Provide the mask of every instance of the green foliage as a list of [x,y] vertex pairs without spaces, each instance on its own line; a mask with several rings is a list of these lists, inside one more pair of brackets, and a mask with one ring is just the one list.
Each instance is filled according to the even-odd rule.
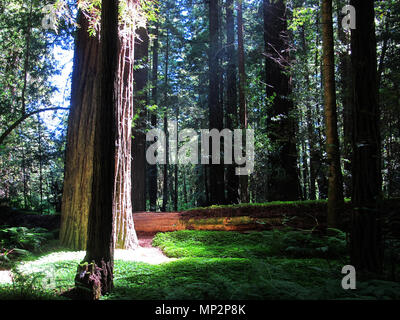
[[53,239],[53,234],[42,228],[34,228],[30,229],[23,227],[12,227],[10,228],[0,228],[0,267],[5,268],[9,268],[13,266],[18,259],[31,257],[31,253],[36,251],[51,239]]
[[49,240],[53,238],[53,234],[49,232],[43,228],[35,228],[29,229],[25,227],[13,227],[7,228],[0,229],[0,240],[1,246],[6,247],[13,247],[28,250],[36,250],[42,245]]
[[314,235],[309,232],[296,231],[290,230],[280,231],[276,230],[272,231],[241,233],[237,232],[201,231],[186,230],[169,233],[161,233],[157,234],[153,241],[153,245],[160,247],[168,256],[180,258],[187,257],[256,258],[264,258],[275,256],[311,258],[315,257],[331,259],[345,259],[347,255],[346,237],[344,233],[340,232],[333,236],[318,236]]
[[[112,293],[102,298],[112,300],[118,299],[151,300],[202,300],[206,299],[217,300],[273,300],[348,299],[400,299],[400,284],[391,281],[357,279],[357,290],[344,291],[341,287],[343,261],[329,259],[297,257],[287,257],[284,251],[275,256],[261,254],[260,248],[254,245],[258,243],[265,246],[270,235],[266,233],[256,233],[242,234],[231,232],[208,232],[190,231],[158,234],[154,243],[161,246],[166,243],[169,247],[173,244],[183,257],[177,260],[157,265],[121,260],[115,260],[114,281],[115,288]],[[84,256],[85,252],[58,252],[45,255],[38,260],[26,262],[14,271],[15,284],[0,287],[0,298],[9,298],[44,299],[59,299],[61,293],[73,287],[76,268]],[[228,246],[230,242],[236,244],[244,242],[237,253]],[[205,247],[204,251],[190,252],[196,245]],[[305,235],[295,235],[302,241],[309,238]],[[335,236],[342,239],[343,233]],[[287,238],[294,239],[293,234]],[[203,253],[207,251],[207,258]]]

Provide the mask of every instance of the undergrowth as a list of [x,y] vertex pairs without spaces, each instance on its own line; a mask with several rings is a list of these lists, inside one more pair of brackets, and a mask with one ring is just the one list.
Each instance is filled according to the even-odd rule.
[[[279,231],[239,233],[235,232],[183,231],[157,234],[152,245],[159,246],[168,255],[179,259],[157,265],[121,260],[115,260],[114,277],[115,290],[101,299],[164,300],[237,300],[348,299],[400,299],[400,284],[382,279],[357,279],[357,289],[345,291],[341,286],[342,275],[341,270],[348,261],[345,236],[338,231],[334,236],[324,237],[296,231],[286,230]],[[73,287],[76,268],[84,256],[84,252],[58,252],[45,255],[38,259],[21,264],[14,271],[15,280],[13,285],[0,286],[0,299],[61,299],[60,294]]]

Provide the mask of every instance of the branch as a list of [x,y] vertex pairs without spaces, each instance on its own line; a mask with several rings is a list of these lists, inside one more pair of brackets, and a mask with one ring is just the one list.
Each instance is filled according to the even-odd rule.
[[48,111],[65,110],[70,110],[67,108],[58,107],[54,107],[52,108],[40,109],[27,114],[22,115],[20,118],[9,127],[8,128],[0,137],[0,145],[2,145],[6,137],[16,128],[23,122],[30,117],[36,114]]

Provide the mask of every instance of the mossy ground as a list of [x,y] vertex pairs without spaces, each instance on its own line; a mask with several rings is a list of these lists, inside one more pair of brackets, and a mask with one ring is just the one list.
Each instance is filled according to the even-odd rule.
[[[245,233],[208,231],[183,231],[156,234],[153,244],[159,246],[168,256],[180,258],[174,261],[155,265],[145,263],[120,260],[115,261],[115,291],[102,299],[167,300],[240,299],[238,300],[268,299],[272,300],[287,299],[400,299],[400,284],[382,279],[357,279],[357,290],[344,291],[341,286],[342,275],[341,270],[348,261],[343,234],[338,233],[335,237],[322,237],[298,231],[286,230]],[[0,290],[0,299],[63,299],[59,294],[74,286],[73,281],[77,265],[82,260],[82,252],[54,252],[49,254],[45,254],[39,259],[28,261],[23,264],[19,264],[15,274],[16,278],[13,285],[1,285]]]

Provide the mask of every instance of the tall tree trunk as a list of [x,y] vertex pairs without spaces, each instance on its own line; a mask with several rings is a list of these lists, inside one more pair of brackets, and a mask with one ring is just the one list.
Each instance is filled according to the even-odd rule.
[[[226,22],[227,44],[227,64],[227,93],[226,116],[226,127],[232,131],[237,128],[237,120],[238,116],[237,107],[237,61],[235,58],[235,33],[234,12],[233,8],[234,4],[234,0],[226,0]],[[235,165],[228,165],[226,174],[227,182],[226,180],[227,190],[227,202],[233,204],[238,203],[239,197],[238,191],[239,187],[239,181],[238,177],[235,173]]]
[[[99,37],[90,37],[88,31],[88,22],[84,15],[79,13],[79,27],[76,38],[74,64],[72,79],[71,102],[71,109],[68,121],[68,127],[66,155],[60,235],[60,240],[63,245],[76,250],[82,250],[86,249],[88,227],[88,217],[92,194],[94,138],[95,123],[98,112],[98,106],[97,101],[100,64],[99,55],[100,46]],[[135,35],[133,31],[128,35],[121,39],[122,45],[119,52],[119,97],[118,120],[121,125],[118,128],[118,144],[115,181],[113,185],[116,189],[115,205],[118,209],[115,224],[115,244],[117,248],[135,248],[138,244],[132,216],[131,191],[131,126],[133,115],[132,95],[133,89],[133,43]],[[134,5],[133,0],[129,5]]]
[[99,38],[90,36],[88,30],[88,21],[83,13],[79,13],[78,22],[80,26],[77,31],[75,46],[74,66],[72,75],[71,106],[68,122],[68,126],[64,180],[60,234],[60,244],[75,250],[81,250],[86,249],[88,216],[92,193],[93,163],[94,137],[94,128],[97,111],[95,97],[99,94],[97,85],[99,74]]
[[300,184],[297,167],[296,130],[295,122],[293,118],[294,105],[289,96],[291,91],[290,86],[290,80],[286,73],[289,62],[289,49],[287,29],[286,7],[283,0],[263,0],[264,20],[264,32],[266,63],[265,62],[266,82],[266,92],[268,98],[274,97],[273,102],[268,111],[268,135],[274,150],[270,153],[268,163],[269,167],[268,182],[268,187],[269,193],[267,197],[269,201],[280,200],[296,200],[300,199]]
[[351,262],[359,271],[382,272],[383,254],[381,227],[380,202],[382,195],[382,184],[380,142],[380,129],[379,125],[380,113],[378,102],[377,75],[377,56],[376,49],[374,0],[352,0],[350,4],[355,7],[357,14],[356,29],[352,31],[352,69],[354,90],[353,113],[353,195],[352,199],[354,207],[352,218],[351,241]]
[[[219,16],[218,18],[219,9],[218,0],[210,0],[209,5],[209,41],[210,45],[209,52],[209,95],[208,99],[209,109],[209,128],[221,131],[223,128],[223,107],[220,102],[220,80],[219,75],[220,71],[219,60]],[[209,164],[210,177],[210,198],[211,204],[221,204],[225,202],[224,175],[224,168],[223,164]]]
[[115,165],[117,130],[116,131],[118,108],[118,22],[118,1],[110,0],[102,0],[101,27],[101,64],[100,71],[101,79],[99,85],[99,94],[97,102],[99,105],[95,128],[95,144],[93,156],[93,174],[92,197],[90,205],[88,224],[88,237],[86,254],[84,261],[88,264],[80,264],[75,279],[77,289],[85,295],[92,299],[99,299],[101,295],[110,292],[113,287],[114,250],[113,221],[115,213],[114,198]]
[[340,161],[340,151],[337,124],[336,93],[334,59],[334,44],[333,31],[332,8],[332,0],[322,0],[322,26],[323,48],[323,72],[325,111],[327,147],[326,145],[329,166],[328,185],[328,201],[327,224],[328,228],[337,228],[339,219],[344,206],[343,191],[343,182]]
[[[328,183],[325,168],[325,160],[322,151],[322,147],[325,143],[323,138],[322,133],[324,126],[323,116],[323,112],[321,112],[321,100],[323,84],[322,67],[322,59],[320,59],[319,51],[318,49],[321,45],[320,38],[317,33],[316,39],[315,62],[314,61],[315,68],[314,73],[316,85],[315,99],[317,102],[315,110],[315,118],[317,121],[317,131],[315,135],[316,141],[315,145],[319,144],[319,147],[313,148],[311,155],[311,160],[315,166],[316,170],[317,177],[318,193],[320,199],[326,199],[328,196]],[[319,10],[316,14],[316,27],[319,28],[320,24],[320,14]]]
[[[306,105],[306,121],[307,129],[308,145],[306,148],[308,147],[310,155],[309,174],[309,200],[316,200],[316,180],[317,176],[315,159],[316,157],[316,153],[318,148],[316,144],[315,130],[313,110],[313,106],[307,102]],[[300,30],[301,34],[301,38],[302,44],[303,54],[305,58],[304,64],[306,77],[307,88],[310,93],[312,87],[307,85],[311,83],[309,66],[307,56],[308,58],[308,49],[305,32],[305,28],[303,24]]]
[[[153,58],[152,75],[152,104],[158,105],[158,77],[159,51],[159,42],[158,38],[159,34],[159,23],[157,20],[156,24],[156,28],[154,34],[155,38],[154,40],[152,54]],[[149,165],[149,175],[148,180],[149,184],[148,188],[149,196],[150,211],[157,211],[157,193],[158,189],[157,184],[158,171],[156,163],[155,165]],[[152,112],[150,118],[152,128],[156,128],[158,121],[156,112]]]
[[40,198],[39,207],[40,213],[43,214],[43,161],[42,140],[42,132],[41,121],[39,115],[37,116],[38,130],[38,144],[39,164],[39,194]]
[[[138,241],[134,226],[132,214],[132,200],[131,193],[133,181],[132,180],[132,163],[131,159],[132,147],[132,141],[131,137],[132,131],[132,121],[134,113],[134,106],[132,96],[134,88],[134,72],[133,72],[135,52],[136,49],[134,45],[136,39],[135,26],[119,26],[125,29],[125,35],[120,38],[120,42],[118,60],[118,89],[117,112],[116,116],[117,122],[117,144],[115,164],[114,205],[116,209],[116,213],[114,217],[114,244],[116,248],[131,249],[138,247]],[[131,0],[128,4],[132,10],[136,10],[136,2]]]
[[163,169],[163,200],[161,212],[167,212],[168,196],[168,181],[169,153],[169,145],[168,122],[168,87],[169,65],[169,30],[167,26],[166,52],[165,55],[165,69],[164,80],[165,84],[164,105],[164,129],[166,136],[166,163]]
[[136,31],[138,36],[135,42],[135,62],[139,68],[134,70],[134,99],[135,125],[132,134],[133,139],[132,146],[132,190],[133,212],[146,211],[146,136],[145,132],[146,126],[147,85],[148,79],[148,69],[147,65],[148,56],[149,38],[147,33],[147,29],[142,27]]
[[[179,164],[177,162],[174,166],[174,211],[177,212],[178,210],[178,189],[179,191],[178,185],[178,181],[179,167],[178,169]],[[176,118],[177,128],[177,132],[179,132],[179,105],[177,105],[176,108]],[[176,140],[175,142],[178,149],[179,138],[179,134],[177,134],[176,136]]]
[[[239,115],[240,127],[242,130],[242,141],[243,145],[246,145],[247,114],[246,95],[245,91],[246,89],[246,79],[245,64],[244,41],[244,36],[243,13],[243,5],[242,0],[238,0],[237,5],[238,17],[237,15],[238,37],[238,58],[239,80]],[[239,177],[240,199],[241,203],[247,203],[251,200],[249,198],[248,185],[248,175],[243,175]]]
[[[342,156],[344,160],[343,166],[346,174],[343,176],[344,190],[344,196],[350,198],[351,196],[351,156],[352,150],[351,146],[352,140],[351,136],[352,132],[351,124],[352,120],[351,116],[352,110],[352,96],[351,65],[351,58],[349,52],[350,40],[340,23],[338,23],[338,38],[341,44],[342,49],[340,50],[339,59],[340,86],[341,92],[341,99],[343,110],[343,137]],[[340,10],[344,5],[344,1],[338,0],[337,3],[337,15],[340,22],[340,15],[341,17]]]

